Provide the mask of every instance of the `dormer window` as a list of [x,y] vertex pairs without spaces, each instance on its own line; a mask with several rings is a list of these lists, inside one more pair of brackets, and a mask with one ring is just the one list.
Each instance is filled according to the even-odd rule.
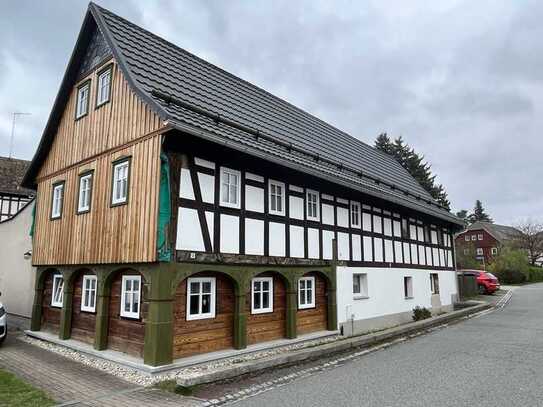
[[90,81],[87,81],[82,85],[78,88],[77,92],[76,115],[76,120],[84,116],[88,113],[89,96],[90,86]]
[[111,83],[111,78],[112,72],[111,65],[104,70],[100,73],[98,75],[97,93],[96,108],[110,101]]

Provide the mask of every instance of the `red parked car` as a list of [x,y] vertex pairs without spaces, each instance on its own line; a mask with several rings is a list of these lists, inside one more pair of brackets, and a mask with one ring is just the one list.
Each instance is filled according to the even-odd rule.
[[478,270],[462,270],[461,272],[465,275],[475,275],[477,280],[479,294],[492,294],[500,289],[500,284],[498,279],[492,273]]

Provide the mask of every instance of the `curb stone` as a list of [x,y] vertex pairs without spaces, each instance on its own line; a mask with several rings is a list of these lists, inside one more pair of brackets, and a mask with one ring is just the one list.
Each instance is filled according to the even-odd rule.
[[[244,362],[224,370],[206,373],[199,376],[177,379],[177,384],[186,387],[211,383],[265,370],[274,367],[291,364],[297,362],[315,360],[323,357],[357,348],[366,348],[388,340],[398,340],[406,336],[417,336],[440,325],[445,325],[450,322],[496,307],[496,305],[489,303],[479,303],[478,305],[419,321],[392,328],[376,333],[351,337],[334,342],[321,345],[315,347],[297,350],[286,354],[281,354],[258,360]],[[335,366],[340,361],[332,361],[330,365]]]

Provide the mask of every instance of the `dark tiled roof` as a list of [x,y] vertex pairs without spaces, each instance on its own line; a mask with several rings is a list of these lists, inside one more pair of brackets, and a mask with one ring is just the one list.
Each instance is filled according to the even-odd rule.
[[29,196],[34,194],[34,191],[24,188],[20,186],[22,179],[30,164],[30,161],[4,157],[0,157],[0,193],[4,193]]
[[[281,99],[213,65],[108,11],[91,2],[89,11],[105,38],[127,80],[135,92],[171,126],[215,142],[327,179],[331,181],[457,224],[463,224],[460,220],[437,204],[424,188],[394,159]],[[91,24],[88,12],[81,33]],[[38,151],[36,157],[46,154]],[[81,34],[78,42],[85,36]]]
[[521,232],[517,229],[513,227],[504,225],[500,225],[492,223],[486,222],[476,222],[466,228],[466,231],[485,230],[495,238],[501,242],[515,238],[515,236],[520,234]]

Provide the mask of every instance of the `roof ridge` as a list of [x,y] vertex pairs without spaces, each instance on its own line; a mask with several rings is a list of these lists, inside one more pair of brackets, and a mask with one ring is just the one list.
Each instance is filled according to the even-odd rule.
[[[305,115],[309,118],[316,121],[322,126],[336,131],[344,137],[368,149],[378,152],[379,155],[393,165],[395,165],[411,177],[411,174],[396,160],[391,156],[381,151],[360,139],[355,137],[309,112],[295,105],[291,102],[273,94],[260,86],[250,82],[230,72],[223,68],[204,59],[180,46],[125,18],[108,9],[101,6],[91,1],[88,6],[93,6],[101,13],[111,15],[132,27],[142,31],[153,37],[157,41],[169,46],[171,46],[190,57],[195,58],[201,63],[205,65],[219,70],[234,80],[243,82],[248,88],[257,90],[264,93],[280,103],[288,106]],[[427,193],[427,197],[437,204],[435,198],[415,179],[422,189]]]

